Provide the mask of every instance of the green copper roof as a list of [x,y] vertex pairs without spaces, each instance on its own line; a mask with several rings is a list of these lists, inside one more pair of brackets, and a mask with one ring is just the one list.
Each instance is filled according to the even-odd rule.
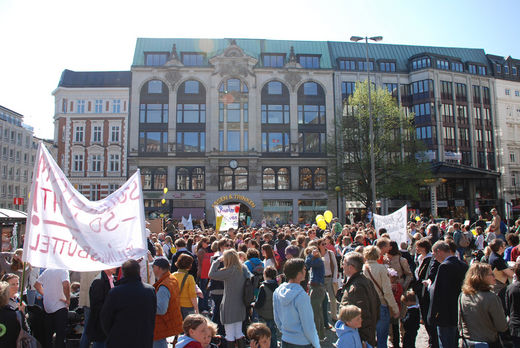
[[[179,55],[183,52],[196,52],[205,53],[207,59],[222,53],[225,48],[230,45],[230,39],[168,39],[138,38],[134,54],[133,65],[136,66],[144,65],[144,52],[170,52],[174,43]],[[311,41],[297,41],[275,40],[253,39],[235,39],[237,45],[243,49],[245,53],[259,60],[259,66],[261,66],[261,57],[262,53],[281,53],[289,56],[291,46],[293,46],[296,54],[310,54],[321,55],[320,63],[321,69],[331,69],[331,62],[327,42]]]
[[[301,54],[321,55],[320,68],[325,69],[337,68],[337,58],[365,58],[365,43],[343,42],[311,41],[271,40],[261,39],[235,39],[238,46],[247,54],[259,60],[258,67],[262,66],[262,53],[278,53],[285,54],[287,60],[292,46],[296,55]],[[460,59],[463,63],[470,62],[479,63],[488,66],[488,61],[483,49],[437,47],[369,43],[369,57],[376,60],[381,59],[397,60],[397,71],[407,71],[408,58],[423,53],[427,53]],[[222,53],[225,48],[229,46],[231,39],[208,39],[154,38],[138,38],[136,45],[133,62],[133,66],[144,66],[144,52],[170,52],[174,43],[179,55],[183,52],[196,52],[205,53],[206,57],[205,65],[209,58]]]
[[[451,57],[461,59],[463,63],[468,62],[480,63],[489,66],[484,49],[458,48],[424,46],[400,45],[385,44],[369,43],[369,58],[377,60],[382,59],[397,60],[397,71],[408,71],[407,63],[410,57],[424,53],[429,53],[441,56]],[[337,58],[366,58],[365,42],[354,43],[356,42],[329,42],[333,66],[336,67]]]

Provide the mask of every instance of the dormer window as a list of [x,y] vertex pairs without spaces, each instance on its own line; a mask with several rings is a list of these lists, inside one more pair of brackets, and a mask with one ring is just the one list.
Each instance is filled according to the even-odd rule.
[[[451,69],[452,71],[463,72],[463,67],[462,63],[458,62],[452,62],[451,65]],[[477,72],[472,72],[475,73]]]
[[449,61],[444,59],[437,59],[437,68],[443,70],[449,70]]
[[266,67],[276,67],[276,68],[285,66],[284,65],[285,55],[281,54],[264,54],[263,57],[263,66]]
[[180,55],[182,55],[182,63],[186,66],[199,66],[203,65],[204,59],[204,55],[200,53],[184,53],[184,52]]
[[339,69],[342,70],[351,71],[355,71],[356,69],[356,61],[351,59],[347,59],[345,60],[339,60]]
[[380,71],[385,72],[395,72],[396,70],[396,63],[394,62],[380,62],[379,65]]
[[320,56],[318,55],[298,55],[298,59],[300,64],[303,68],[310,69],[319,69],[320,67]]
[[[362,60],[364,61],[358,61],[358,70],[361,71],[365,71],[367,70],[367,66],[366,61]],[[374,69],[374,63],[373,61],[369,61],[369,67],[370,71],[373,71]]]
[[512,69],[512,75],[517,75],[517,67],[513,66]]
[[145,53],[145,65],[148,66],[161,66],[165,64],[169,56],[169,52],[155,52],[151,53]]
[[501,65],[500,64],[496,64],[496,69],[497,73],[501,73]]
[[422,57],[420,58],[414,59],[412,62],[412,70],[417,70],[425,68],[431,67],[431,59],[428,57]]
[[509,74],[509,66],[508,65],[504,65],[504,74]]

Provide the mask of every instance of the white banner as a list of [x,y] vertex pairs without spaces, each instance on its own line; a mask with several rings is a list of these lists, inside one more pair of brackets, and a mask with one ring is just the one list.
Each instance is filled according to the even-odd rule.
[[216,218],[222,215],[222,220],[220,226],[219,231],[226,231],[230,228],[237,229],[239,224],[239,218],[240,204],[234,204],[230,205],[216,205],[214,209]]
[[90,201],[76,190],[70,183],[44,146],[40,143],[33,173],[33,180],[29,202],[23,257],[24,261],[29,262],[32,266],[80,271],[94,271],[118,267],[128,259],[138,259],[147,253],[143,199],[139,170],[119,189],[104,199],[97,201]]
[[407,207],[406,205],[401,208],[393,213],[388,215],[382,215],[374,214],[374,224],[379,237],[379,229],[385,228],[390,236],[391,240],[396,241],[399,247],[401,242],[408,242],[408,237],[406,232],[407,222]]

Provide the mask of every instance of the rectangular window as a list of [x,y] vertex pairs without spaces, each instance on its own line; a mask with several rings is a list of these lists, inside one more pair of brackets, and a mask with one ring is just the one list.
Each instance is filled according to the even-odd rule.
[[77,126],[75,127],[74,136],[74,142],[82,143],[84,140],[84,127],[82,126]]
[[511,163],[515,163],[516,161],[515,157],[515,153],[514,152],[510,152],[510,161]]
[[112,107],[112,112],[115,113],[120,113],[121,107],[121,102],[118,98],[117,100],[113,100]]
[[501,73],[501,65],[497,64],[496,65],[496,69],[497,73]]
[[76,112],[79,113],[85,113],[85,100],[78,100],[77,103],[77,108]]
[[263,57],[263,63],[264,67],[283,67],[284,63],[285,55],[277,54],[264,54]]
[[72,171],[77,172],[82,172],[83,170],[83,165],[84,161],[83,156],[82,154],[77,154],[73,156],[73,162]]
[[418,58],[412,61],[412,70],[416,70],[426,68],[431,67],[431,59],[428,57],[421,57],[423,58]]
[[303,68],[312,69],[319,69],[320,67],[320,56],[314,55],[298,55],[300,66],[301,64]]
[[90,200],[93,201],[97,201],[101,199],[101,185],[99,184],[91,184],[90,187]]
[[227,131],[227,151],[240,151],[240,131]]
[[240,122],[240,114],[241,112],[240,107],[240,103],[229,103],[231,104],[227,104],[227,122]]
[[176,189],[179,191],[191,191],[189,190],[197,191],[204,190],[205,184],[205,167],[176,167]]
[[165,64],[169,56],[169,53],[165,52],[160,52],[162,53],[145,53],[145,65],[148,66],[160,66]]
[[513,66],[512,69],[512,75],[517,75],[517,67]]
[[111,136],[110,141],[113,143],[118,143],[120,140],[120,127],[118,126],[111,126]]
[[206,109],[206,104],[177,104],[177,123],[205,123]]
[[92,128],[92,142],[94,143],[98,143],[102,142],[102,126],[100,125],[94,125]]
[[451,70],[454,71],[459,72],[463,72],[463,64],[459,62],[452,62],[451,65]]
[[140,132],[139,145],[139,151],[144,153],[167,152],[167,132]]
[[168,123],[168,104],[140,104],[140,123]]
[[103,100],[96,100],[95,103],[95,113],[102,113],[103,104]]
[[101,170],[102,156],[100,155],[92,155],[91,158],[91,166],[90,170],[93,172],[100,172]]
[[510,89],[505,89],[505,95],[509,96],[510,94]]
[[109,194],[110,194],[116,191],[120,188],[120,184],[109,184]]
[[120,155],[118,154],[110,154],[109,157],[109,171],[112,172],[119,172],[120,170]]
[[[358,71],[366,71],[367,69],[366,61],[362,60],[364,61],[358,61]],[[373,71],[374,69],[374,63],[373,61],[369,61],[369,67],[370,71]]]
[[198,81],[193,80],[189,80],[184,83],[185,88],[184,89],[184,93],[187,94],[199,94],[199,87],[200,85]]
[[325,124],[325,105],[298,105],[298,123],[301,124],[315,124],[313,125]]
[[299,151],[301,153],[326,153],[326,148],[325,133],[301,132],[300,132],[298,137]]
[[395,62],[381,62],[379,63],[380,71],[387,72],[395,72],[396,68]]
[[478,66],[478,74],[481,75],[487,75],[487,68],[482,66]]
[[262,104],[261,109],[261,120],[262,124],[289,124],[290,120],[290,112],[289,105],[268,105]]
[[470,64],[468,66],[468,72],[471,74],[477,74],[477,69],[476,65]]
[[437,68],[443,70],[449,70],[449,60],[437,59]]
[[519,90],[515,90],[515,95],[516,97],[520,96],[520,91]]
[[162,94],[163,90],[162,89],[163,84],[162,81],[158,80],[153,80],[148,82],[148,94]]
[[177,131],[177,152],[205,152],[205,132],[181,132]]
[[340,60],[339,63],[339,69],[342,70],[351,71],[355,71],[356,69],[356,61],[354,60]]
[[509,69],[508,65],[504,65],[504,74],[509,74]]
[[185,66],[199,66],[203,65],[204,57],[204,55],[199,53],[182,53],[182,61]]
[[290,148],[289,133],[287,132],[262,132],[262,152],[289,152]]

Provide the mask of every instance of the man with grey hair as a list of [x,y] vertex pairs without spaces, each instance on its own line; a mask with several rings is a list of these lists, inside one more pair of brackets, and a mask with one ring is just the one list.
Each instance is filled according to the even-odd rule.
[[375,347],[376,345],[376,325],[379,318],[380,308],[381,302],[372,282],[363,275],[362,270],[364,260],[362,254],[355,252],[351,252],[346,254],[343,260],[343,269],[345,274],[348,279],[342,288],[343,294],[341,302],[341,306],[351,305],[355,305],[362,310],[362,325],[359,329],[359,333],[361,340],[366,342]]
[[439,340],[439,346],[442,348],[458,347],[457,331],[458,317],[458,299],[466,272],[468,268],[467,264],[459,260],[454,254],[450,248],[449,244],[444,241],[437,241],[432,248],[434,257],[440,264],[435,279],[430,288],[430,306],[428,314],[428,323],[433,326],[436,326]]

